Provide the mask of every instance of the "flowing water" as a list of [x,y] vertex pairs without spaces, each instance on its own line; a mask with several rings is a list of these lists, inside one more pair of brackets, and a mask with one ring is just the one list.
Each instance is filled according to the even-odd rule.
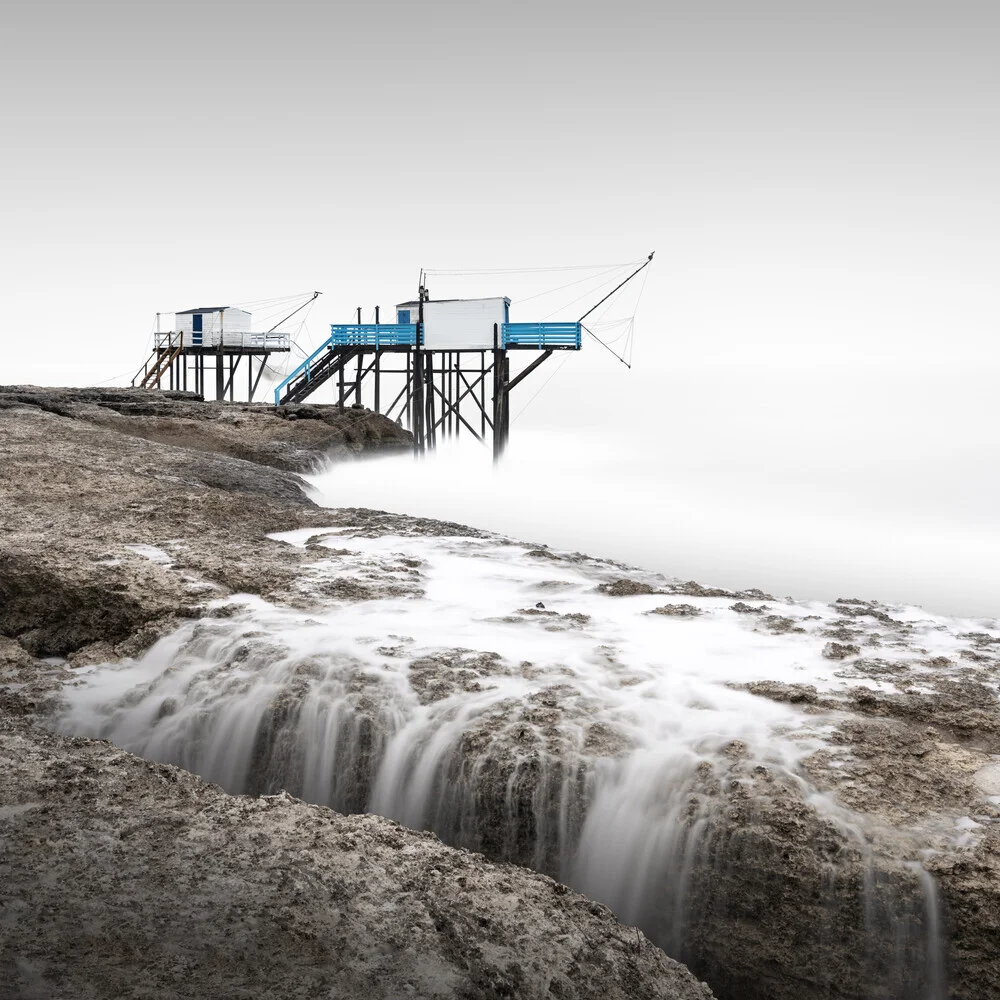
[[[934,881],[918,866],[882,870],[863,823],[805,782],[798,762],[823,744],[832,719],[731,686],[758,680],[814,684],[833,694],[844,687],[835,662],[823,658],[816,631],[837,614],[824,604],[766,601],[779,630],[733,608],[733,596],[641,593],[670,583],[601,561],[512,543],[500,537],[370,535],[349,527],[276,536],[316,555],[300,576],[302,611],[245,596],[218,602],[216,616],[185,625],[134,661],[83,670],[66,692],[62,730],[107,739],[146,757],[180,765],[236,793],[287,791],[342,811],[373,811],[417,829],[432,829],[446,842],[535,867],[598,899],[722,987],[727,983],[724,957],[709,948],[752,885],[781,921],[795,918],[767,900],[784,874],[765,831],[785,803],[804,804],[816,818],[810,837],[831,844],[817,870],[796,876],[814,897],[807,919],[817,952],[847,950],[871,997],[943,997]],[[925,648],[954,651],[954,632],[914,609],[898,609]],[[623,575],[638,593],[617,596]]]

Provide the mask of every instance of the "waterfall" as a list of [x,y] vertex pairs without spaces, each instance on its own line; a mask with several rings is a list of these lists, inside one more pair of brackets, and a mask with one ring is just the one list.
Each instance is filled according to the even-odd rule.
[[[761,950],[783,929],[816,957],[808,982],[833,985],[822,961],[835,953],[845,969],[838,996],[940,1000],[944,995],[934,880],[918,865],[885,867],[873,855],[860,821],[808,786],[797,763],[821,743],[829,720],[730,686],[735,680],[829,678],[828,667],[798,635],[754,632],[720,598],[703,599],[704,621],[648,613],[666,600],[655,593],[613,599],[595,589],[613,568],[580,558],[557,563],[500,540],[344,536],[331,536],[336,554],[314,563],[303,586],[315,596],[348,573],[371,589],[392,583],[392,594],[358,602],[325,600],[300,611],[241,596],[225,614],[185,624],[137,660],[81,670],[56,724],[63,732],[109,739],[139,755],[187,768],[233,793],[289,793],[344,812],[370,811],[437,834],[446,842],[544,871],[603,902],[712,982],[720,996],[776,996],[767,982],[732,970],[741,961],[732,930]],[[788,859],[776,855],[777,830],[791,811],[797,831]],[[403,567],[420,586],[399,587]],[[301,545],[309,533],[287,536]]]

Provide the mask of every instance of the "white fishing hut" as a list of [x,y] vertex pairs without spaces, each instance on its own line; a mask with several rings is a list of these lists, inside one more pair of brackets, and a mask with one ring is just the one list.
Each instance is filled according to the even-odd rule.
[[[505,297],[492,298],[425,300],[423,304],[423,324],[421,334],[421,346],[427,351],[472,351],[493,350],[498,345],[504,329],[509,322],[510,299]],[[420,311],[420,301],[399,303],[396,307],[397,324],[416,324]]]
[[190,347],[217,347],[221,346],[238,348],[250,346],[251,322],[251,312],[231,306],[216,306],[191,309],[175,313],[175,332],[184,334],[184,340]]

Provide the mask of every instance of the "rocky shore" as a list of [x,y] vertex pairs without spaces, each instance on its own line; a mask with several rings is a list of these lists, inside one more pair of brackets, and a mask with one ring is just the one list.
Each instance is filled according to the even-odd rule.
[[144,761],[103,742],[61,739],[15,718],[0,715],[0,757],[5,772],[0,790],[0,914],[0,996],[21,998],[206,997],[329,997],[402,998],[594,997],[705,1000],[713,994],[634,929],[621,926],[607,910],[545,877],[444,846],[432,835],[416,833],[374,816],[344,816],[283,795],[255,798],[229,796],[185,771]]
[[[406,433],[374,414],[317,407],[286,411],[202,402],[183,394],[0,388],[0,745],[6,773],[0,805],[0,866],[11,876],[0,927],[3,982],[18,983],[9,996],[73,996],[174,996],[181,981],[193,995],[545,996],[709,996],[704,986],[605,910],[541,875],[453,848],[373,816],[351,817],[289,799],[307,788],[297,741],[310,687],[325,669],[314,655],[291,664],[289,685],[264,706],[249,779],[239,788],[265,797],[229,796],[182,770],[134,758],[108,743],[58,737],[43,728],[90,665],[140,657],[160,636],[184,635],[179,652],[215,645],[220,683],[288,656],[230,595],[241,594],[310,627],[327,618],[344,635],[353,605],[427,601],[434,561],[489,556],[539,593],[476,620],[522,631],[528,656],[520,662],[445,636],[432,656],[397,630],[372,639],[382,662],[397,666],[411,701],[431,711],[457,693],[519,690],[469,722],[437,773],[441,810],[412,823],[491,857],[559,875],[564,841],[579,837],[598,773],[625,759],[642,737],[625,714],[609,722],[565,657],[543,663],[547,642],[569,653],[575,641],[626,692],[649,679],[590,629],[601,614],[633,630],[656,628],[668,657],[702,649],[692,630],[711,626],[709,645],[736,636],[749,654],[787,647],[822,680],[801,681],[790,671],[731,683],[732,692],[763,706],[805,751],[784,764],[723,733],[714,759],[694,767],[677,797],[680,871],[668,868],[632,918],[726,1000],[983,1000],[1000,995],[1000,710],[1000,632],[994,622],[944,620],[851,597],[824,606],[670,580],[578,555],[510,543],[460,526],[369,511],[318,509],[296,479],[323,459],[409,446]],[[357,811],[373,800],[388,694],[343,655],[336,683],[344,683],[355,753],[347,792],[311,797]],[[147,947],[157,959],[136,980]],[[442,624],[450,605],[426,605]],[[684,913],[671,902],[683,883]],[[299,530],[298,542],[268,536]]]
[[[541,875],[444,846],[435,838],[370,815],[349,817],[281,795],[259,798],[231,796],[185,771],[139,759],[105,742],[58,737],[39,724],[80,665],[137,654],[179,623],[206,615],[206,601],[237,591],[301,605],[294,581],[310,554],[270,541],[265,533],[332,520],[308,500],[296,475],[329,455],[344,457],[409,445],[407,434],[374,413],[315,407],[276,413],[268,408],[206,403],[184,394],[0,387],[0,831],[0,997],[204,997],[601,997],[694,1000],[711,996],[710,990],[607,910]],[[184,556],[168,572],[149,552],[172,542]],[[377,531],[384,517],[356,511]]]

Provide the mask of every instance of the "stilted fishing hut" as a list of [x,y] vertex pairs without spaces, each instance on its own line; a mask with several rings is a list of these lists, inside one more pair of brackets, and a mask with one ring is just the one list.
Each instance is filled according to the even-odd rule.
[[[390,321],[383,323],[377,306],[374,323],[363,323],[360,307],[355,323],[331,325],[329,338],[273,390],[275,406],[301,402],[332,379],[336,379],[338,405],[361,405],[363,386],[371,379],[375,410],[410,426],[417,454],[435,448],[439,434],[467,433],[484,442],[490,433],[495,460],[503,454],[509,437],[511,392],[557,352],[580,351],[587,317],[650,264],[653,254],[581,317],[573,321],[510,322],[510,299],[503,297],[432,300],[422,276],[416,299],[398,304]],[[536,355],[514,375],[511,370],[511,359],[532,354]]]
[[[291,335],[278,329],[283,323],[314,301],[321,294],[315,291],[310,298],[266,331],[253,331],[251,312],[233,305],[190,308],[170,314],[158,314],[151,355],[132,381],[134,387],[194,391],[219,400],[236,398],[236,379],[246,377],[247,400],[252,402],[271,355],[286,355],[292,350]],[[173,317],[170,330],[161,330],[164,315]]]

